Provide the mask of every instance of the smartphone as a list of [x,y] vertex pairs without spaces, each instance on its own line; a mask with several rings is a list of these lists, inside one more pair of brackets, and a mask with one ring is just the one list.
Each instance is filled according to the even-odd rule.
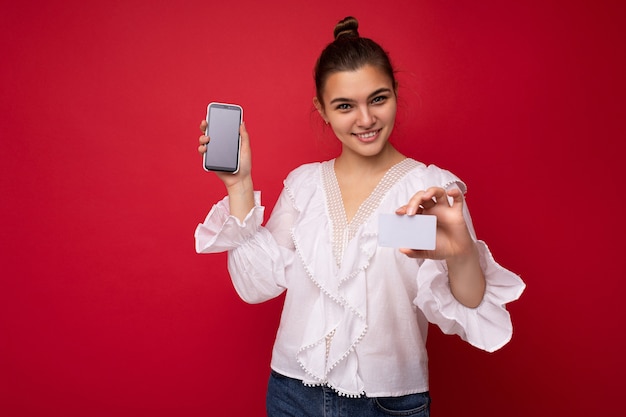
[[231,104],[212,102],[207,107],[207,114],[206,116],[207,126],[205,134],[210,137],[210,141],[207,145],[207,150],[204,154],[203,161],[203,166],[206,171],[219,171],[235,173],[239,171],[239,162],[241,138],[238,130],[243,119],[243,110],[241,106],[235,104]]
[[437,221],[436,216],[419,214],[411,216],[384,213],[379,215],[378,232],[378,246],[398,248],[404,248],[420,250],[434,250],[436,246],[436,229]]

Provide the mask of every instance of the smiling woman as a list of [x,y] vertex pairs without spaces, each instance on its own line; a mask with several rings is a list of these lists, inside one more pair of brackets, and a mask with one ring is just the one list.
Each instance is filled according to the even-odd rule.
[[[464,198],[465,184],[448,171],[407,158],[389,142],[395,123],[397,104],[396,83],[388,56],[374,41],[359,37],[357,20],[349,16],[335,27],[336,40],[327,46],[317,62],[315,107],[341,143],[341,154],[329,161],[302,165],[288,175],[283,191],[265,228],[260,197],[253,187],[248,131],[241,125],[242,147],[241,170],[236,175],[219,173],[229,195],[213,207],[195,233],[197,251],[201,253],[228,251],[229,272],[240,297],[253,304],[274,298],[286,291],[284,308],[273,351],[266,409],[270,417],[293,415],[316,417],[342,409],[362,417],[398,414],[415,416],[429,416],[430,400],[425,340],[429,321],[487,351],[494,351],[510,341],[511,321],[503,305],[519,297],[525,286],[518,276],[496,264],[485,244],[476,238]],[[394,213],[405,216],[429,214],[437,217],[436,245],[434,250],[380,248],[376,241],[379,213]],[[202,134],[198,151],[205,154],[210,138]]]
[[[371,65],[365,65],[361,68],[351,71],[336,72],[327,78],[321,102],[316,96],[314,103],[323,120],[331,126],[337,138],[342,142],[343,148],[341,157],[337,160],[338,165],[352,156],[348,155],[353,152],[357,156],[367,156],[385,159],[387,164],[395,164],[403,158],[388,141],[394,128],[397,106],[396,93],[393,87],[393,81],[383,72],[378,68]],[[371,145],[365,147],[360,145]],[[390,165],[383,168],[388,169]]]
[[[297,325],[315,331],[316,321],[298,313],[299,306],[327,326],[349,319],[352,305],[366,312],[367,332],[346,358],[358,357],[357,375],[367,381],[366,394],[376,394],[369,381],[395,383],[387,368],[424,376],[412,360],[424,357],[422,325],[417,332],[410,321],[421,322],[428,288],[450,296],[447,279],[425,282],[399,278],[397,263],[419,264],[420,279],[443,262],[406,258],[401,252],[377,247],[376,211],[392,213],[420,188],[453,180],[437,168],[417,168],[398,180],[413,162],[403,162],[376,184],[374,172],[347,171],[337,178],[331,163],[341,156],[341,143],[313,106],[313,69],[339,18],[358,12],[360,36],[375,39],[391,56],[398,82],[397,113],[390,141],[402,155],[450,168],[469,185],[466,199],[478,234],[499,263],[523,277],[528,286],[520,301],[506,305],[514,324],[513,341],[491,355],[428,325],[428,385],[436,417],[615,416],[623,406],[621,380],[626,370],[623,300],[626,288],[622,263],[626,220],[620,179],[624,177],[624,153],[619,147],[626,136],[626,56],[624,49],[626,1],[519,1],[483,0],[374,2],[360,0],[120,1],[105,2],[20,0],[3,2],[0,17],[0,321],[0,415],[16,417],[263,416],[273,344],[277,358],[298,356],[312,371],[310,343],[324,361],[326,338],[315,332],[284,338]],[[226,193],[219,178],[204,171],[196,148],[197,123],[214,100],[241,103],[252,142],[254,187],[262,192],[262,202],[283,260],[290,263],[288,296],[279,341],[275,339],[285,296],[257,305],[246,305],[236,294],[227,270],[226,254],[197,256],[191,234],[207,210]],[[329,361],[336,360],[346,332],[339,326],[329,341]],[[297,170],[289,178],[282,205],[274,207],[289,171],[312,160],[324,167]],[[365,275],[370,309],[350,297]],[[329,371],[329,380],[355,375],[340,363]],[[246,300],[264,291],[252,291],[233,273]],[[402,404],[382,398],[377,404],[390,410]],[[266,262],[265,252],[254,251],[250,263]],[[309,274],[295,275],[305,254]],[[237,264],[246,253],[234,249],[230,261]],[[364,201],[362,208],[347,208],[347,200]],[[398,308],[407,312],[408,319],[391,318]],[[604,203],[578,207],[580,198]],[[460,306],[449,298],[438,309]],[[285,373],[290,369],[277,362],[272,366]],[[301,199],[308,190],[317,198]]]

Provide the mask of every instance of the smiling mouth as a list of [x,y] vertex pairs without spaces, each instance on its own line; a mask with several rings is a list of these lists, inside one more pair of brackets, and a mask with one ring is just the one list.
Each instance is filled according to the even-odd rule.
[[355,134],[357,133],[353,134],[359,138],[359,139],[366,140],[370,139],[376,136],[382,129],[377,129],[379,130],[371,131],[370,132]]

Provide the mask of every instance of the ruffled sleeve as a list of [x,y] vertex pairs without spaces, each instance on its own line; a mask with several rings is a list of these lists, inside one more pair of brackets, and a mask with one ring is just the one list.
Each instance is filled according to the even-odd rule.
[[[499,265],[494,259],[488,247],[483,241],[477,240],[467,204],[463,204],[463,211],[467,226],[478,248],[481,266],[486,280],[486,290],[481,304],[475,308],[467,307],[454,298],[449,285],[448,272],[444,261],[424,260],[418,271],[418,292],[414,302],[419,307],[430,322],[436,324],[445,334],[456,334],[477,348],[492,352],[504,346],[512,337],[512,322],[506,307],[507,303],[517,300],[525,289],[525,285],[519,276]],[[440,186],[447,189],[458,188],[464,194],[468,188],[460,179],[450,172],[431,165],[422,179],[426,188],[430,186]]]
[[519,298],[526,286],[517,275],[505,269],[495,262],[486,244],[478,240],[477,245],[479,251],[481,264],[486,280],[486,289],[484,297],[480,305],[475,308],[466,307],[455,299],[450,290],[447,271],[444,262],[429,260],[425,260],[418,273],[418,294],[415,301],[429,321],[439,326],[445,334],[456,334],[474,346],[489,352],[493,352],[503,346],[512,338],[512,325],[510,316],[505,307],[506,304]]
[[259,303],[275,297],[282,293],[285,288],[284,276],[285,260],[283,252],[268,229],[262,226],[264,211],[264,207],[260,205],[260,193],[255,191],[255,206],[245,218],[243,222],[230,214],[228,196],[213,206],[203,223],[198,225],[195,232],[195,244],[197,253],[215,253],[228,251],[228,268],[234,287],[241,298],[245,301],[251,303]]
[[197,253],[218,253],[234,249],[251,237],[259,228],[263,221],[264,211],[264,207],[260,205],[260,192],[254,192],[255,205],[242,223],[234,216],[230,215],[229,206],[229,198],[225,197],[221,201],[214,205],[206,217],[203,223],[198,225],[195,232],[195,247]]

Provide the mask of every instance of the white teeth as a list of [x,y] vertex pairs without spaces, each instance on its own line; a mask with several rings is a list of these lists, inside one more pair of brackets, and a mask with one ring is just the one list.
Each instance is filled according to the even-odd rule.
[[363,134],[357,134],[358,137],[363,139],[367,139],[373,137],[377,134],[377,131],[373,131],[375,132],[371,132]]

